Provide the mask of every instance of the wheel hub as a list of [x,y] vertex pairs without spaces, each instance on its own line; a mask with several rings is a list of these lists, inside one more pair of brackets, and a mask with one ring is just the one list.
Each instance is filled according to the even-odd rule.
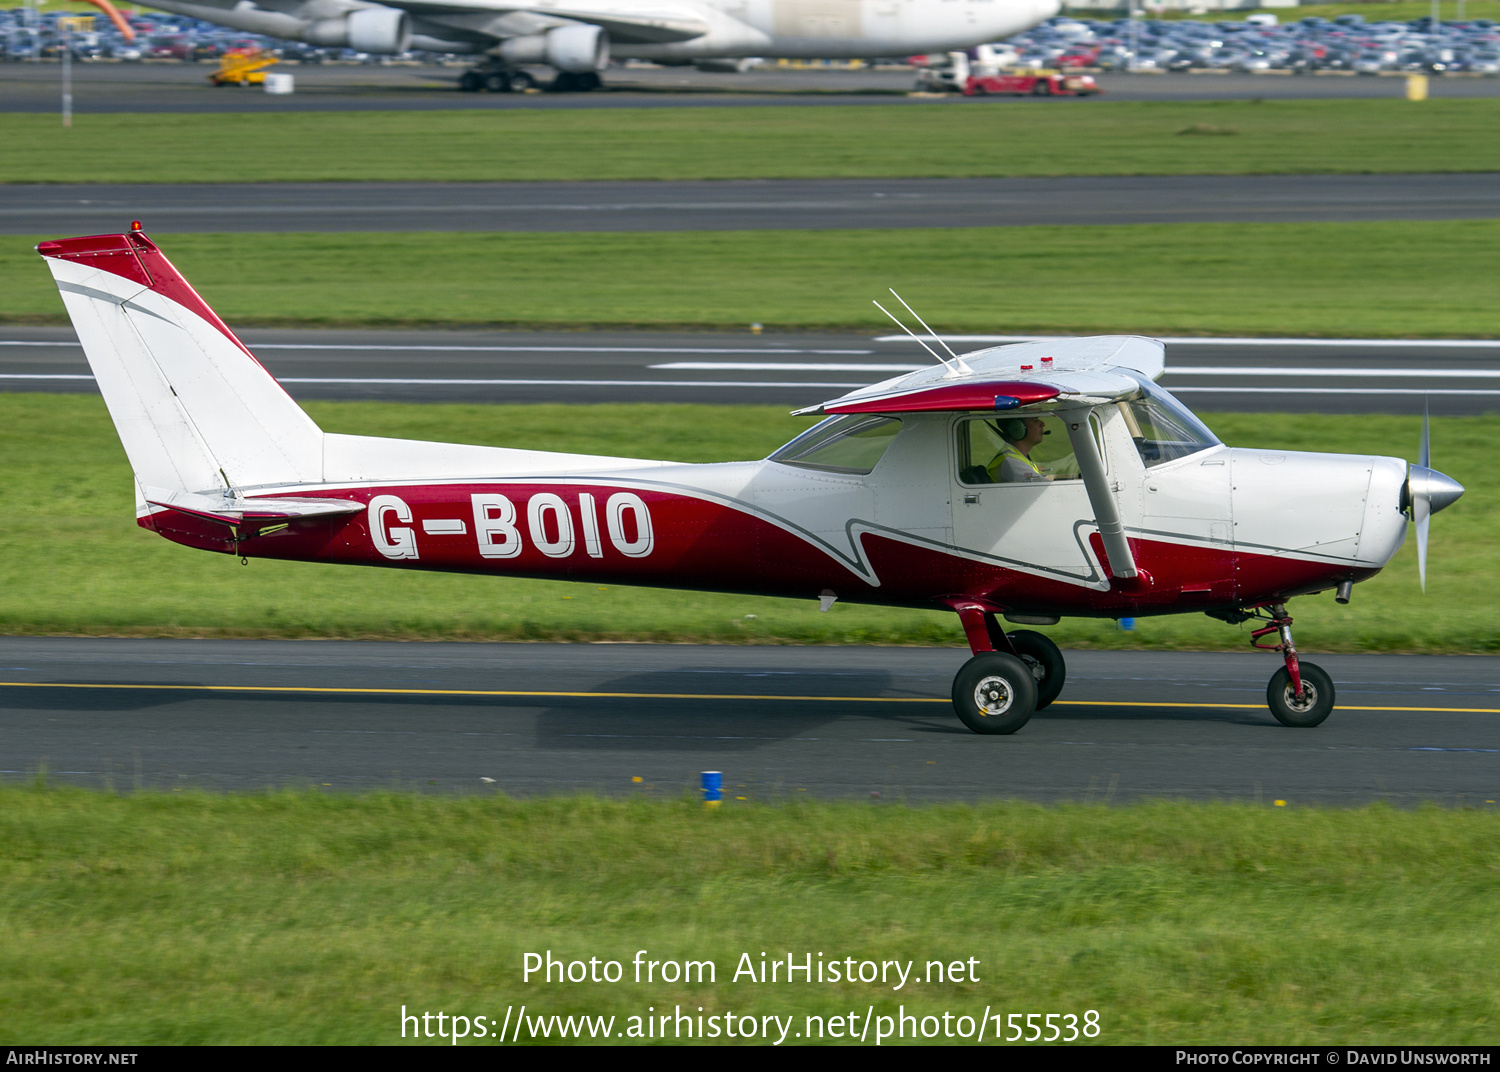
[[1304,679],[1302,696],[1298,697],[1295,691],[1289,684],[1284,690],[1283,701],[1287,708],[1298,713],[1304,713],[1312,709],[1317,704],[1317,692],[1315,687]]
[[974,693],[976,706],[983,715],[990,716],[997,716],[1007,712],[1014,702],[1014,695],[1009,684],[1004,678],[997,675],[984,677],[977,685]]

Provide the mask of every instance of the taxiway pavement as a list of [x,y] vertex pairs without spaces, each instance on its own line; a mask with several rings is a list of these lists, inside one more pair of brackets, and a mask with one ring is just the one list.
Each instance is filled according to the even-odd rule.
[[[969,107],[1094,107],[1111,100],[1402,99],[1406,91],[1402,77],[1212,73],[1172,75],[1108,73],[1097,76],[1105,95],[1102,99],[1005,97],[911,96],[916,77],[911,69],[885,68],[854,70],[764,67],[740,74],[703,72],[690,68],[628,67],[605,72],[606,90],[590,93],[459,93],[456,85],[463,66],[381,65],[281,65],[278,70],[294,75],[296,92],[289,96],[269,95],[254,88],[211,87],[205,79],[212,65],[171,63],[132,64],[103,62],[73,65],[74,104],[78,115],[132,112],[217,112],[272,113],[307,111],[412,110],[496,110],[550,108],[804,106],[827,104],[899,104]],[[0,64],[0,111],[42,113],[58,111],[60,69],[56,63]],[[1500,78],[1433,77],[1429,91],[1433,98],[1500,97]]]
[[[933,362],[909,339],[860,335],[630,332],[393,331],[246,329],[240,335],[274,375],[298,399],[372,399],[396,401],[537,402],[682,402],[805,406]],[[1478,414],[1500,412],[1500,340],[1235,340],[1168,339],[1168,371],[1161,382],[1196,410],[1420,414],[1425,400],[1434,414]],[[0,391],[95,392],[95,384],[71,328],[0,327]],[[952,344],[962,352],[986,343],[970,339]]]
[[1063,699],[1012,737],[979,737],[958,724],[947,698],[952,677],[968,653],[951,649],[750,647],[2,638],[0,653],[0,778],[15,783],[45,767],[51,780],[93,787],[237,790],[310,786],[341,790],[393,787],[419,791],[687,795],[703,770],[721,770],[729,799],[794,800],[801,794],[885,802],[1006,798],[1115,802],[1154,797],[1332,804],[1433,802],[1486,807],[1500,799],[1500,657],[1314,656],[1336,682],[1340,707],[1321,728],[1291,731],[1274,722],[1264,705],[1265,684],[1279,661],[1260,654],[1071,652]]
[[136,184],[132,185],[16,184],[0,186],[0,233],[51,236],[115,232],[140,219],[151,233],[477,231],[583,232],[954,227],[1209,222],[1280,222],[1487,219],[1500,217],[1500,175],[1446,174],[1179,176],[1082,176],[1051,178],[859,179],[624,182]]

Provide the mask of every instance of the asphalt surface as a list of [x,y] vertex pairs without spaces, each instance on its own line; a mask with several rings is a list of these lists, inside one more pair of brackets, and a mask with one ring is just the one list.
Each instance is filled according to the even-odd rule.
[[[73,65],[75,109],[79,115],[133,112],[294,112],[299,111],[645,107],[932,103],[932,97],[912,96],[914,73],[907,69],[840,70],[763,68],[739,74],[700,72],[692,68],[618,68],[605,73],[606,90],[593,93],[468,94],[456,91],[463,67],[398,65],[281,65],[277,70],[294,75],[296,93],[274,97],[254,88],[214,88],[205,80],[213,65],[169,63],[131,64],[105,62]],[[1402,98],[1405,91],[1402,77],[1206,74],[1157,75],[1104,74],[1097,76],[1107,100],[1193,100]],[[56,63],[0,63],[0,111],[42,113],[60,110],[60,69]],[[1429,91],[1433,98],[1500,97],[1500,78],[1433,77]],[[955,95],[939,98],[952,107],[1091,107],[1099,99],[964,98]]]
[[60,185],[0,185],[0,233],[52,236],[116,231],[140,219],[151,233],[473,231],[592,232],[782,229],[898,228],[1206,222],[1272,222],[1480,219],[1500,217],[1500,176],[1489,173],[1431,175],[1105,176],[1050,178],[860,179],[647,182],[371,183]]
[[1264,688],[1278,660],[1255,654],[1069,652],[1068,686],[1061,700],[1012,737],[976,737],[959,724],[946,697],[966,651],[941,649],[737,647],[3,638],[0,655],[0,780],[22,781],[44,766],[52,780],[94,787],[252,790],[272,786],[382,787],[530,795],[585,791],[676,796],[693,791],[702,770],[720,770],[729,798],[784,801],[800,794],[891,801],[1006,799],[1114,801],[1160,797],[1354,804],[1377,800],[1484,806],[1500,798],[1500,658],[1385,655],[1318,657],[1335,681],[1341,706],[1321,728],[1281,728],[1264,708]]
[[[239,334],[295,398],[491,402],[683,402],[804,406],[933,362],[908,339],[855,335],[626,332],[341,331],[246,329]],[[1500,412],[1500,341],[1463,341],[1167,340],[1168,372],[1161,382],[1196,410],[1420,414],[1425,400],[1434,414],[1476,414]],[[95,384],[71,328],[0,327],[0,391],[95,392]],[[973,337],[951,344],[961,352],[987,345]]]

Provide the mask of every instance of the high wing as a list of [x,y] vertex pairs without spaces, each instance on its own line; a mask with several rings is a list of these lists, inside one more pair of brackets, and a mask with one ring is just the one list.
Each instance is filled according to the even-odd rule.
[[1046,403],[1096,405],[1129,397],[1140,391],[1140,378],[1157,380],[1165,371],[1164,346],[1157,340],[1135,336],[1102,336],[1007,345],[962,354],[958,371],[940,364],[858,389],[836,399],[797,411],[797,415],[992,410],[1009,410]]
[[[840,398],[798,411],[798,415],[818,414],[897,413],[985,410],[1011,412],[1030,406],[1089,407],[1134,397],[1142,390],[1142,379],[1156,380],[1165,372],[1164,346],[1159,341],[1137,336],[1101,336],[999,346],[962,355],[952,366],[941,364],[853,391]],[[1067,421],[1066,425],[1095,516],[1094,520],[1116,577],[1129,583],[1143,583],[1124,533],[1124,526],[1107,479],[1105,465],[1087,421]]]

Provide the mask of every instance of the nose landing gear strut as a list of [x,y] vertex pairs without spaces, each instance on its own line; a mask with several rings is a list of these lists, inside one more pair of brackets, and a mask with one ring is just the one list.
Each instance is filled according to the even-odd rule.
[[[1323,722],[1332,711],[1335,700],[1335,691],[1330,676],[1315,664],[1300,661],[1290,632],[1293,621],[1284,604],[1274,604],[1265,609],[1256,608],[1249,616],[1269,623],[1251,633],[1251,646],[1282,653],[1285,666],[1273,675],[1267,689],[1267,701],[1273,716],[1285,726],[1300,728],[1313,727]],[[1275,633],[1280,643],[1260,644],[1260,638]]]

